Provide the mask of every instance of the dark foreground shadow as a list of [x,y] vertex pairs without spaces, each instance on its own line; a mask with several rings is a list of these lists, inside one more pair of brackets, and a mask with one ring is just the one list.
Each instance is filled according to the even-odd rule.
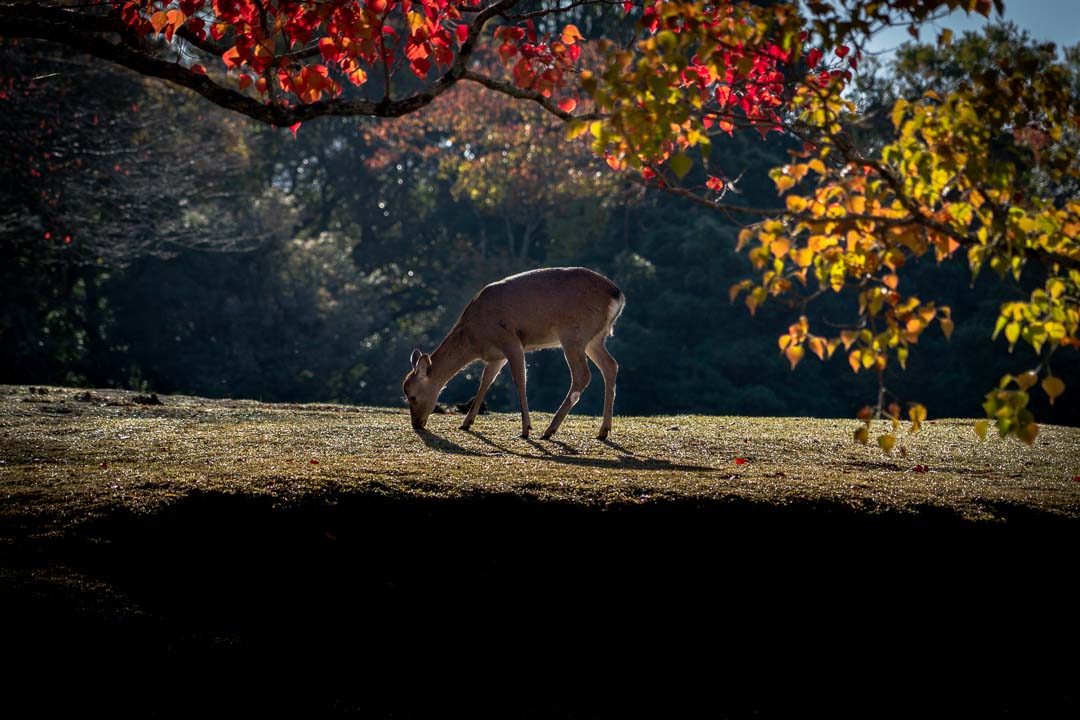
[[4,528],[17,542],[3,544],[0,598],[5,609],[5,654],[16,661],[6,676],[5,707],[37,710],[109,708],[113,716],[184,715],[213,710],[299,715],[430,716],[461,708],[471,717],[565,717],[803,715],[807,708],[829,709],[829,715],[888,715],[934,708],[966,711],[1042,710],[1077,701],[1072,666],[1053,650],[1074,650],[1078,633],[1068,603],[1077,524],[1016,511],[1006,523],[977,525],[943,512],[876,516],[839,505],[759,504],[743,501],[675,501],[601,508],[500,495],[448,500],[399,495],[329,495],[289,503],[275,497],[195,493],[152,515],[111,515],[62,539]]

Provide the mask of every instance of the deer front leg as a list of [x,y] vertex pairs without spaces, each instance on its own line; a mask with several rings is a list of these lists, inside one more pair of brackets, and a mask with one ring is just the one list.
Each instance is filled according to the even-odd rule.
[[521,437],[527,439],[531,428],[531,424],[526,395],[526,375],[524,353],[523,349],[520,345],[507,348],[505,352],[519,396],[519,401],[522,417],[522,430]]
[[566,397],[541,438],[549,439],[558,429],[564,419],[574,405],[579,401],[581,394],[588,385],[591,375],[585,353],[580,347],[564,347],[564,354],[571,373],[571,386]]
[[600,336],[587,346],[586,352],[600,370],[604,380],[605,390],[604,412],[603,419],[597,438],[601,440],[606,439],[610,431],[612,423],[613,406],[616,392],[616,378],[618,370],[618,364],[604,346],[605,336]]
[[486,363],[481,378],[479,388],[466,417],[460,427],[463,430],[468,430],[474,422],[485,395],[491,385],[498,375],[502,368],[506,362],[505,358],[499,360]]

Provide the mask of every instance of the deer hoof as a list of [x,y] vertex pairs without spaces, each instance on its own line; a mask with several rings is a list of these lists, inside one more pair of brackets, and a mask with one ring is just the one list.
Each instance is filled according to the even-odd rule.
[[459,429],[463,431],[467,431],[471,428],[471,424],[465,423],[464,423],[459,426]]
[[545,432],[541,437],[541,439],[546,440],[550,440],[552,436],[555,433],[551,432]]
[[598,433],[597,438],[599,440],[606,440],[608,436],[609,430],[603,429]]

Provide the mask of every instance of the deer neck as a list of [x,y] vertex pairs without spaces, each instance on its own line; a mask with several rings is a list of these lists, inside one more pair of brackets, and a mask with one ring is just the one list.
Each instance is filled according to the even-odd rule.
[[466,333],[459,328],[454,328],[431,355],[432,371],[432,377],[439,385],[444,385],[463,368],[480,356],[475,351]]

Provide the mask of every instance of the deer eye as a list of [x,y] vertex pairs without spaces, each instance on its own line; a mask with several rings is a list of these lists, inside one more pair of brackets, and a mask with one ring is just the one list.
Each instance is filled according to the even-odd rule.
[[416,399],[415,396],[410,395],[408,398],[409,402],[414,403],[415,403]]

